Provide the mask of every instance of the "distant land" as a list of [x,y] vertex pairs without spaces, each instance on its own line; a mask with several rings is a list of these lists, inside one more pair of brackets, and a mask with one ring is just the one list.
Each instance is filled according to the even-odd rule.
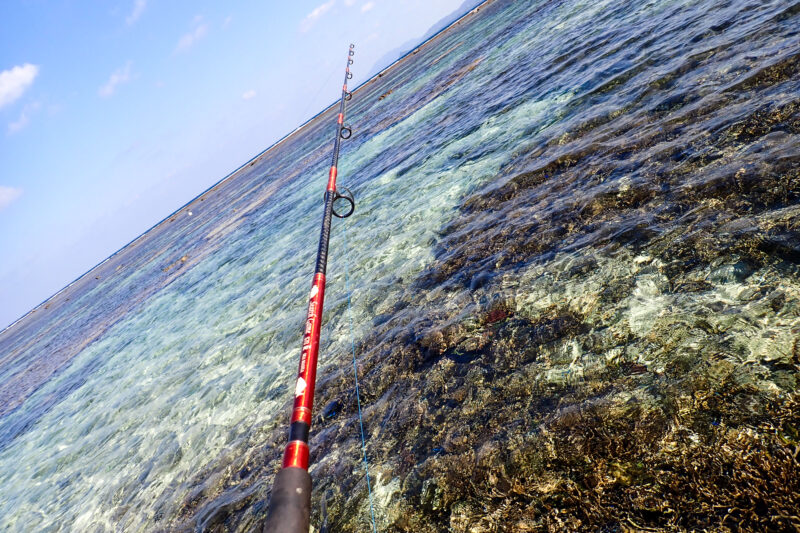
[[368,72],[367,79],[371,78],[409,52],[416,48],[436,34],[449,26],[457,20],[476,7],[484,3],[484,0],[465,0],[458,8],[431,26],[423,36],[409,40],[400,46],[388,52],[377,61]]

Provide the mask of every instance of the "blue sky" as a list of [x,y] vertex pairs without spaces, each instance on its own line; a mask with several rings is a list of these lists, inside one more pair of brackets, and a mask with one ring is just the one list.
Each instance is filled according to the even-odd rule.
[[252,1],[226,2],[170,0],[7,0],[0,3],[0,330],[336,99],[345,53],[350,42],[358,45],[352,86],[362,83],[376,60],[407,41],[422,36],[430,26],[460,6],[463,0],[378,0]]

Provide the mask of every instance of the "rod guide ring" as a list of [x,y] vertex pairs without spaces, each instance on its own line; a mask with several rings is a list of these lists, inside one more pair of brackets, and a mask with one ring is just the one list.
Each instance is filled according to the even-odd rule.
[[[354,198],[352,192],[348,188],[342,187],[341,189],[337,189],[334,194],[334,198],[332,208],[332,214],[339,218],[347,218],[354,212],[355,206]],[[341,213],[336,211],[336,202],[339,200],[347,201],[349,209],[345,212]]]

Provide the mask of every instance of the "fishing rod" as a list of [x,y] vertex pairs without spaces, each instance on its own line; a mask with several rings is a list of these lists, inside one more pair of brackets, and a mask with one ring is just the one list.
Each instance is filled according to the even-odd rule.
[[[352,193],[344,187],[341,193],[336,186],[338,160],[341,140],[350,138],[352,129],[344,124],[346,104],[352,97],[352,93],[348,92],[347,83],[352,77],[349,66],[353,64],[354,45],[350,44],[348,52],[347,64],[337,118],[333,157],[324,198],[324,210],[314,276],[310,293],[299,367],[295,388],[295,396],[290,425],[289,441],[284,452],[282,467],[274,481],[264,533],[305,533],[309,531],[311,500],[311,478],[308,472],[309,460],[309,440],[319,347],[319,342],[325,287],[325,278],[332,217],[345,218],[353,213],[355,205]],[[339,199],[348,202],[347,211],[340,213],[333,206]]]

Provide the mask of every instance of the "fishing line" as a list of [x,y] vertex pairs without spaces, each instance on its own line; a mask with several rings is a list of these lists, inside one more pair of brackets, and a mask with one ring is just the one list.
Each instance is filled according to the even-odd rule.
[[371,488],[364,430],[363,417],[360,402],[360,396],[358,380],[358,374],[353,329],[352,292],[350,288],[349,277],[349,269],[350,265],[349,252],[349,246],[347,236],[347,225],[345,222],[342,229],[345,259],[345,290],[347,294],[348,313],[349,321],[349,330],[354,372],[355,391],[357,402],[363,458],[367,484],[371,518],[373,533],[377,533],[374,511],[373,499]]
[[314,97],[310,100],[308,105],[302,116],[303,120],[309,120],[304,117],[309,117],[309,113],[314,106],[317,99],[321,93],[326,87],[329,83],[338,69],[337,67],[332,67],[328,76],[324,83],[320,85]]

